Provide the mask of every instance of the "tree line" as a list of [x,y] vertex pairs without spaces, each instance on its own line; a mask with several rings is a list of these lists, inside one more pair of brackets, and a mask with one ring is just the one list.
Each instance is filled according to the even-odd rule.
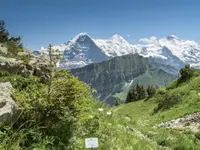
[[126,103],[137,101],[142,99],[149,98],[153,96],[155,94],[156,90],[153,86],[150,85],[145,89],[143,85],[141,85],[137,84],[136,87],[135,87],[130,90],[129,91],[126,98]]

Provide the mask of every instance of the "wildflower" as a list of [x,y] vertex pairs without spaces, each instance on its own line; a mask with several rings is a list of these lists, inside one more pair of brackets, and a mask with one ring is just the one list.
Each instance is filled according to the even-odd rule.
[[103,111],[103,108],[98,108],[99,111]]
[[111,112],[110,111],[105,114],[110,115],[113,113]]
[[92,119],[94,117],[91,115],[89,115],[88,118]]

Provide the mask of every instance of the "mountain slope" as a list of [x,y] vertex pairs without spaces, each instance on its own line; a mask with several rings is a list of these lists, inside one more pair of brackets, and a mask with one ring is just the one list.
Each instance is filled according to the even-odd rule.
[[[158,89],[155,95],[151,99],[134,102],[122,105],[112,108],[113,112],[119,115],[118,117],[127,118],[128,123],[124,123],[124,125],[137,131],[140,131],[143,136],[147,139],[149,138],[156,143],[161,146],[163,146],[167,149],[193,150],[200,150],[200,141],[199,137],[200,131],[200,124],[199,120],[200,116],[196,115],[192,120],[186,120],[183,126],[179,126],[178,123],[185,120],[181,119],[189,114],[191,116],[200,110],[200,92],[199,94],[200,86],[200,70],[196,70],[191,80],[186,83],[181,84],[177,85],[177,80],[176,80],[169,84],[166,88]],[[178,103],[168,109],[164,109],[157,112],[154,111],[158,106],[160,100],[167,100],[167,98],[174,94],[179,96]],[[169,127],[171,126],[165,127],[159,127],[158,124],[162,124],[167,121],[172,122],[176,120],[176,129]],[[197,129],[194,133],[192,130],[196,128]]]
[[[97,93],[96,97],[108,104],[112,105],[115,104],[116,99],[113,97],[115,94],[123,92],[130,88],[138,83],[145,83],[145,85],[153,85],[157,87],[161,86],[166,85],[175,78],[175,74],[171,74],[156,66],[156,63],[151,60],[152,59],[145,58],[137,54],[131,54],[123,56],[114,58],[110,60],[98,63],[91,64],[82,68],[72,69],[71,72],[74,75],[79,77],[79,80],[83,81],[86,83],[91,85],[91,87],[96,89]],[[177,69],[174,69],[174,73],[175,71]]]

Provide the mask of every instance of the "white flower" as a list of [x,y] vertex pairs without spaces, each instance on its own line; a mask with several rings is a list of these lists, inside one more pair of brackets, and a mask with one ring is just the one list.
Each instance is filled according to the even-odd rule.
[[105,114],[110,115],[113,113],[111,112],[110,111]]
[[197,94],[200,96],[200,93]]
[[103,108],[98,108],[99,111],[103,111]]

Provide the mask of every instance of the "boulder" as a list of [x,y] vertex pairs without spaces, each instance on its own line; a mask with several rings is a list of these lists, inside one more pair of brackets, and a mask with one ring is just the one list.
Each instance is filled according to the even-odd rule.
[[24,68],[23,62],[20,60],[18,60],[14,58],[9,58],[1,56],[0,57],[0,71],[4,71],[12,73],[17,73],[21,72]]
[[5,82],[7,83],[0,83],[0,122],[4,122],[12,120],[13,116],[16,114],[17,110],[17,105],[14,100],[13,100],[11,96],[11,91],[12,93],[13,88],[10,82]]

